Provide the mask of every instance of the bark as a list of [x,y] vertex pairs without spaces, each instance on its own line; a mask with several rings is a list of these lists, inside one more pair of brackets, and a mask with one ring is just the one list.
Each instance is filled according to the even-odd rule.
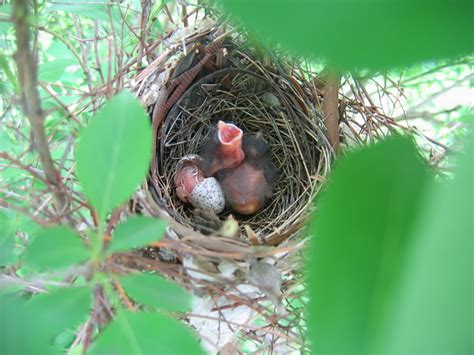
[[340,148],[339,123],[339,112],[338,105],[339,101],[338,96],[341,76],[337,73],[328,71],[323,90],[323,102],[322,107],[325,118],[326,132],[328,139],[335,152],[338,152]]
[[16,63],[19,82],[20,96],[23,110],[30,124],[35,146],[38,152],[47,183],[53,196],[53,203],[58,213],[63,213],[67,207],[66,202],[66,197],[59,173],[55,167],[51,156],[47,139],[44,128],[44,113],[37,88],[38,84],[38,67],[32,50],[30,46],[31,35],[28,21],[29,17],[29,0],[17,0],[13,2],[13,19],[15,27],[17,50],[14,57]]

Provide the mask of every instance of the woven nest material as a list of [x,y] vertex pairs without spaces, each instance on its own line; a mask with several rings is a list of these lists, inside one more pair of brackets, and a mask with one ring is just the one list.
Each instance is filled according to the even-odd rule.
[[[323,133],[323,123],[321,114],[312,102],[308,91],[304,89],[305,81],[285,63],[268,61],[269,57],[261,57],[239,36],[228,36],[217,51],[223,54],[220,65],[214,70],[204,69],[170,108],[160,126],[157,142],[157,179],[151,182],[158,198],[156,202],[177,222],[203,232],[210,232],[190,206],[182,203],[177,197],[173,187],[173,179],[177,161],[185,155],[198,153],[203,142],[219,119],[232,122],[242,128],[245,134],[260,133],[269,145],[272,159],[278,170],[273,197],[263,210],[250,217],[233,214],[239,223],[243,232],[250,227],[263,244],[276,244],[291,236],[296,226],[301,224],[311,210],[311,203],[323,179],[329,171],[332,150]],[[198,54],[196,48],[203,48],[202,41],[212,41],[217,35],[215,31],[198,38],[194,44],[189,43],[192,52],[179,61],[169,80],[176,78],[183,69],[178,66],[183,62],[196,63],[203,55],[203,51]],[[218,217],[224,219],[233,211],[227,210]],[[190,55],[197,57],[189,60]]]
[[[149,179],[132,201],[131,212],[154,216],[167,220],[170,224],[165,238],[142,253],[145,259],[120,262],[136,268],[158,271],[171,277],[200,297],[185,319],[198,331],[207,350],[233,353],[242,346],[235,345],[237,338],[253,345],[252,350],[258,352],[283,346],[280,350],[289,351],[304,346],[301,335],[305,326],[302,316],[306,301],[301,274],[301,251],[307,239],[304,234],[304,227],[313,208],[313,201],[329,172],[334,152],[324,134],[324,122],[315,78],[304,62],[291,62],[264,50],[241,33],[225,26],[227,35],[222,35],[224,26],[206,25],[201,21],[202,28],[176,32],[168,41],[168,48],[136,77],[133,87],[137,95],[148,109],[155,128],[156,148]],[[233,122],[249,134],[260,133],[269,144],[272,160],[279,172],[272,198],[262,210],[251,216],[242,216],[226,210],[218,216],[203,214],[182,203],[176,196],[173,180],[177,161],[188,153],[196,154],[218,119]],[[361,142],[360,126],[348,124],[341,138]],[[179,87],[180,80],[201,64],[206,54],[211,60],[185,86]],[[361,102],[351,102],[347,110],[357,112],[367,110]],[[378,125],[373,121],[369,127],[375,132]]]

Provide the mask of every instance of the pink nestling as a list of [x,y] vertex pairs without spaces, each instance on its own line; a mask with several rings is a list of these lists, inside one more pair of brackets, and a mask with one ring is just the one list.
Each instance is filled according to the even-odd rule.
[[222,212],[225,207],[225,199],[224,194],[219,182],[213,177],[205,177],[202,169],[203,161],[199,155],[191,154],[180,159],[176,167],[176,172],[174,178],[174,182],[176,189],[176,193],[179,199],[185,203],[189,203],[194,207],[218,213]]
[[212,175],[216,177],[223,189],[227,205],[240,214],[251,215],[259,211],[272,196],[272,185],[276,176],[276,170],[269,157],[269,147],[260,134],[253,135],[245,134],[236,125],[219,121],[217,127],[217,132],[211,135],[204,145],[201,153],[203,160],[204,171],[208,176]]

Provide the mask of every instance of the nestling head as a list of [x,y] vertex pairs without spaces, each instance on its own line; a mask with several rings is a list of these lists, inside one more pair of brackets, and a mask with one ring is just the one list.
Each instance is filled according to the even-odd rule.
[[237,166],[244,160],[245,156],[242,147],[243,131],[235,125],[231,123],[227,123],[223,121],[218,121],[218,138],[220,143],[220,147],[219,147],[222,158],[226,160],[225,165],[230,168]]

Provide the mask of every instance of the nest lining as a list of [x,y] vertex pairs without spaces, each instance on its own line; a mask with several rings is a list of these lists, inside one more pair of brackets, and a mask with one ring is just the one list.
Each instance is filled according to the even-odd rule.
[[254,54],[237,50],[237,44],[226,44],[229,54],[222,69],[201,75],[180,98],[169,112],[160,130],[158,140],[159,186],[164,202],[164,207],[176,221],[200,230],[190,206],[185,205],[177,198],[173,186],[173,178],[177,161],[187,154],[198,153],[203,142],[219,119],[232,122],[242,128],[245,134],[260,133],[269,145],[272,160],[279,172],[273,189],[275,194],[263,209],[253,216],[241,216],[227,209],[219,216],[223,218],[232,213],[241,224],[249,225],[263,240],[268,241],[300,222],[307,214],[313,198],[319,186],[316,176],[326,176],[329,167],[330,151],[323,134],[321,116],[311,104],[301,88],[294,88],[298,84],[285,73],[277,73],[275,67],[264,66],[260,60],[252,57]]

